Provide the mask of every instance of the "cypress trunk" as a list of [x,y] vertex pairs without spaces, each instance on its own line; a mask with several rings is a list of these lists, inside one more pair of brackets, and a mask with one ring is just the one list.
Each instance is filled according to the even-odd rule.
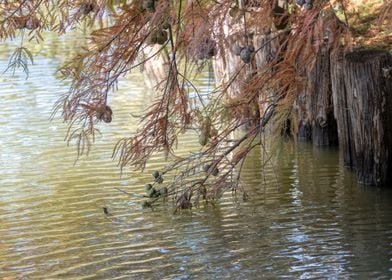
[[315,64],[313,68],[308,70],[307,76],[308,78],[308,85],[304,91],[300,93],[296,101],[298,129],[297,135],[300,140],[311,140],[315,146],[330,146],[337,145],[338,139],[337,124],[334,116],[333,105],[331,80],[329,51],[323,48],[317,56]]
[[338,80],[334,87],[335,91],[334,98],[336,102],[335,111],[343,118],[339,122],[339,129],[341,142],[347,143],[344,147],[345,161],[352,164],[355,168],[358,181],[367,185],[384,185],[391,181],[392,175],[392,81],[390,70],[392,66],[392,57],[388,52],[379,50],[359,50],[345,55],[342,68],[334,66],[333,75],[343,75],[344,83],[339,85],[342,81]]
[[344,165],[351,168],[355,165],[354,160],[353,147],[351,127],[352,127],[349,112],[349,107],[347,103],[347,92],[344,79],[344,57],[342,52],[332,55],[331,56],[331,68],[330,66],[332,87],[334,110],[334,114],[337,121],[338,134],[339,142],[340,149],[343,155]]
[[311,104],[310,108],[312,121],[312,141],[315,146],[332,146],[338,144],[338,137],[336,121],[334,117],[330,69],[330,59],[329,52],[326,48],[321,50],[317,57],[316,64],[310,76],[311,84]]

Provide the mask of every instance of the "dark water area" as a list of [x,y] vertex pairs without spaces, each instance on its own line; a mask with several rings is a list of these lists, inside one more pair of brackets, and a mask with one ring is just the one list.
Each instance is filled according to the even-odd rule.
[[[162,203],[153,209],[142,209],[144,185],[151,180],[150,171],[166,165],[162,158],[156,156],[149,164],[145,173],[125,170],[121,177],[117,163],[111,159],[112,149],[118,140],[135,132],[137,128],[137,121],[131,114],[140,114],[154,95],[145,88],[142,75],[136,72],[119,83],[119,90],[111,96],[110,104],[114,112],[112,124],[98,124],[103,136],[98,137],[90,155],[75,162],[77,150],[63,142],[67,126],[59,119],[49,120],[53,106],[59,95],[67,90],[68,83],[55,78],[55,72],[64,57],[73,53],[65,42],[49,38],[52,42],[49,47],[35,46],[35,65],[30,67],[30,77],[26,80],[23,74],[17,71],[16,78],[4,73],[0,79],[0,279],[221,279],[225,278],[238,279],[392,279],[392,192],[387,189],[370,188],[359,185],[351,172],[343,167],[338,148],[315,148],[310,144],[286,142],[276,145],[273,159],[264,166],[259,159],[270,156],[258,148],[253,151],[244,165],[242,183],[249,196],[247,202],[228,193],[214,206],[208,204],[174,215],[171,202]],[[185,154],[191,149],[199,149],[196,135],[186,134],[181,140],[177,152]],[[0,70],[5,70],[14,42],[0,46]],[[202,77],[196,82],[202,87],[208,85],[208,78]],[[108,208],[110,215],[103,214],[103,206]],[[127,191],[130,195],[120,192],[116,188]]]

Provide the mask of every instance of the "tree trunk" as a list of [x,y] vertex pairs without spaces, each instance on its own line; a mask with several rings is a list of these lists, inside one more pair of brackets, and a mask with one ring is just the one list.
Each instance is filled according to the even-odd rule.
[[[231,29],[238,32],[230,33],[227,37],[227,44],[225,53],[219,52],[213,62],[213,66],[215,78],[217,85],[223,85],[223,89],[227,87],[228,96],[236,98],[241,97],[244,86],[248,86],[248,79],[258,71],[262,71],[265,67],[274,57],[279,44],[279,35],[284,36],[283,32],[275,32],[267,35],[260,31],[254,32],[249,30],[249,34],[244,34],[241,28],[237,26]],[[264,92],[259,97],[256,104],[243,108],[243,118],[253,124],[260,121],[260,116],[263,116],[268,106],[267,100],[273,96],[275,92]],[[248,45],[253,45],[255,50],[259,50],[251,57],[250,63],[246,64],[241,60],[240,56],[236,55],[236,50],[237,46],[244,47]],[[242,128],[248,129],[247,125]]]
[[295,112],[295,118],[294,127],[298,140],[303,141],[312,141],[312,128],[310,118],[310,111],[309,107],[310,101],[310,96],[309,92],[306,87],[302,92],[299,93],[296,99],[294,104]]
[[[243,63],[239,57],[235,55],[235,51],[236,45],[245,45],[243,35],[235,33],[230,35],[227,39],[229,43],[225,46],[227,51],[223,53],[219,53],[215,59],[213,59],[213,66],[215,78],[217,85],[228,85],[228,88],[227,88],[229,95],[234,97],[240,95],[241,88],[242,88],[247,77],[251,71],[249,71],[250,66],[246,65],[244,69],[240,70],[243,65]],[[232,81],[232,77],[236,77],[236,79]]]
[[[388,183],[392,178],[392,83],[390,71],[392,67],[392,57],[388,52],[377,50],[360,50],[345,55],[344,65],[343,70],[347,104],[341,104],[341,107],[346,107],[351,126],[351,130],[343,130],[344,138],[350,139],[354,162],[358,181],[367,185],[383,185]],[[336,101],[344,102],[344,98],[340,98]]]
[[315,146],[330,146],[337,145],[338,143],[337,125],[334,117],[333,110],[332,91],[331,84],[329,51],[323,48],[317,56],[316,64],[311,74],[311,87],[312,92],[311,103],[311,109],[310,107],[312,122],[312,141]]
[[308,85],[302,93],[300,93],[296,101],[297,117],[298,121],[297,135],[299,140],[311,140],[315,146],[330,146],[337,145],[338,141],[337,124],[334,116],[333,107],[331,82],[329,50],[323,48],[317,56],[314,68],[309,70],[307,74],[309,80]]
[[354,161],[353,146],[352,148],[353,143],[351,138],[352,136],[351,128],[352,130],[351,120],[349,114],[349,106],[347,103],[347,92],[346,87],[344,81],[344,58],[343,53],[338,53],[331,56],[331,68],[330,66],[331,73],[332,91],[333,95],[334,113],[337,123],[339,143],[340,149],[343,154],[344,165],[351,168],[355,165]]

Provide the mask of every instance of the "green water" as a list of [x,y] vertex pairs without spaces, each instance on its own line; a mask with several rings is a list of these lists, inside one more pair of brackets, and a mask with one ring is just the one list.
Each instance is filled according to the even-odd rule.
[[[97,140],[90,155],[76,162],[76,150],[63,142],[66,126],[60,119],[49,120],[53,105],[61,93],[67,91],[67,83],[56,79],[55,72],[59,64],[77,48],[81,40],[73,37],[60,40],[48,37],[51,43],[47,46],[34,45],[35,65],[30,68],[30,78],[26,81],[23,73],[17,72],[15,77],[5,74],[0,77],[0,279],[219,279],[229,277],[233,279],[390,279],[392,275],[392,191],[364,187],[357,184],[353,175],[342,167],[338,149],[315,149],[311,145],[286,143],[274,158],[273,165],[267,165],[261,173],[260,150],[253,151],[245,165],[243,183],[251,198],[246,202],[234,200],[229,193],[214,207],[204,206],[189,212],[173,215],[171,203],[159,205],[154,211],[141,209],[143,185],[151,180],[150,174],[125,170],[121,178],[119,169],[111,157],[112,149],[117,141],[123,137],[132,135],[137,128],[137,121],[131,114],[140,114],[154,95],[145,88],[142,75],[136,72],[119,83],[119,91],[111,96],[110,104],[114,112],[113,123],[99,125],[102,135]],[[0,70],[5,69],[10,52],[18,41],[0,45]],[[186,135],[178,151],[184,153],[199,146],[193,135]],[[155,157],[146,169],[151,170],[164,166],[163,158]],[[107,207],[112,215],[107,217],[103,214],[102,207]],[[207,86],[207,78],[200,78],[198,84]],[[132,195],[119,192],[114,188],[121,188]]]

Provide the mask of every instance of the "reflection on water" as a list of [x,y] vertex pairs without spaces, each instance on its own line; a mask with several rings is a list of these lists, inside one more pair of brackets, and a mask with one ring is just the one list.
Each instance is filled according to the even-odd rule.
[[[37,55],[28,80],[22,75],[13,79],[6,75],[0,76],[0,191],[0,278],[20,279],[29,278],[54,279],[58,278],[95,279],[206,279],[230,277],[235,279],[302,278],[339,278],[390,279],[392,275],[392,194],[389,190],[369,189],[359,186],[350,172],[341,167],[338,149],[316,149],[307,144],[284,143],[270,163],[263,167],[259,158],[269,156],[259,150],[253,151],[246,163],[242,180],[250,199],[245,202],[234,200],[229,193],[215,207],[208,205],[174,216],[170,204],[162,204],[152,211],[141,209],[143,185],[150,180],[149,172],[143,173],[126,171],[121,178],[118,167],[110,158],[114,144],[122,137],[131,135],[136,129],[137,121],[130,115],[140,113],[152,97],[145,88],[139,72],[120,82],[119,91],[112,96],[111,105],[114,111],[114,120],[110,125],[100,124],[102,135],[97,141],[90,156],[75,163],[76,154],[74,147],[67,147],[63,141],[65,126],[60,120],[48,121],[52,108],[59,94],[67,89],[67,84],[53,77],[61,55],[68,52],[64,42],[52,40],[55,50],[45,47]],[[12,44],[2,44],[0,51],[0,69],[5,69]],[[191,147],[197,147],[197,141],[190,135],[184,138],[184,152]],[[147,168],[151,170],[163,165],[163,161],[157,156]],[[107,207],[112,214],[105,217],[101,207]],[[126,190],[130,195],[119,192],[115,187]]]

